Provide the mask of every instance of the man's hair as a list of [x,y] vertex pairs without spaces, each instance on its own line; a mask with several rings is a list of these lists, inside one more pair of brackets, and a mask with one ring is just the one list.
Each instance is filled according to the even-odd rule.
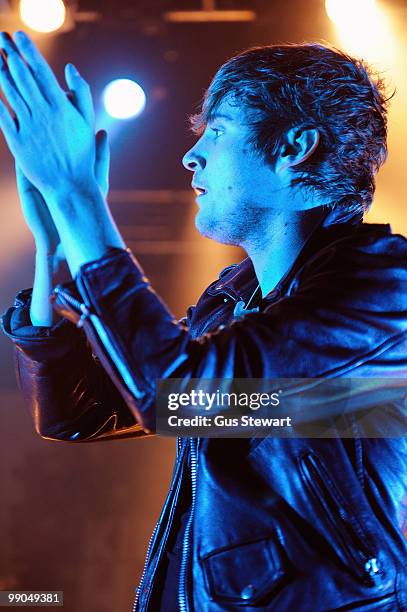
[[344,206],[348,209],[366,211],[371,204],[375,188],[374,175],[386,159],[387,113],[388,98],[383,80],[363,61],[352,57],[337,49],[319,43],[275,45],[251,48],[228,60],[217,72],[204,96],[201,112],[189,118],[194,133],[201,134],[223,100],[227,100],[232,104],[238,104],[245,112],[251,133],[250,141],[256,150],[271,166],[275,162],[286,131],[292,127],[315,128],[319,130],[320,140],[316,151],[302,163],[292,168],[295,175],[291,184],[306,187],[324,198],[326,204]]

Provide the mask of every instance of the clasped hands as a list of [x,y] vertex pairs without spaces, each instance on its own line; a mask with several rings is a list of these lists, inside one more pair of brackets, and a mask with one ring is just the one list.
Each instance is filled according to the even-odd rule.
[[[23,32],[16,32],[13,38],[3,31],[0,35],[0,86],[7,104],[0,100],[0,127],[10,150],[15,159],[17,171],[17,182],[25,218],[34,236],[37,247],[51,251],[56,248],[61,237],[71,271],[75,274],[80,264],[102,255],[108,244],[122,247],[122,242],[101,195],[106,196],[108,188],[109,150],[106,133],[102,131],[95,136],[93,102],[89,86],[72,64],[66,64],[65,79],[69,90],[68,95],[60,86],[53,72],[30,38]],[[85,247],[91,233],[96,241],[95,248]],[[81,218],[83,227],[81,236]]]

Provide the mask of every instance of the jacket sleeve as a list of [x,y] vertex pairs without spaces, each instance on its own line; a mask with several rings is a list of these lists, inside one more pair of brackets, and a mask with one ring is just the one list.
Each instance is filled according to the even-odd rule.
[[98,441],[146,435],[142,428],[137,422],[120,394],[93,353],[82,330],[78,329],[69,321],[62,319],[52,327],[38,327],[32,326],[29,313],[31,290],[24,290],[17,295],[14,306],[6,311],[2,318],[3,331],[13,341],[17,380],[35,425],[35,431],[44,438],[61,441],[81,442]]
[[[138,263],[128,250],[115,249],[104,257],[81,267],[76,279],[78,289],[88,310],[102,331],[97,340],[120,364],[122,374],[122,392],[134,399],[127,402],[139,423],[148,431],[154,431],[156,380],[170,377],[187,379],[258,378],[314,378],[340,376],[359,368],[359,376],[383,375],[380,368],[397,376],[406,368],[406,345],[390,365],[379,359],[391,346],[400,344],[407,335],[405,287],[406,271],[396,254],[398,244],[387,244],[388,255],[375,254],[376,244],[372,249],[368,242],[361,250],[345,248],[338,254],[335,248],[329,249],[314,260],[310,260],[296,280],[296,285],[287,296],[258,313],[253,313],[194,340],[187,329],[176,321],[171,313],[153,290]],[[377,357],[378,369],[370,368],[365,375],[360,365],[374,362]],[[131,379],[131,388],[125,381]]]

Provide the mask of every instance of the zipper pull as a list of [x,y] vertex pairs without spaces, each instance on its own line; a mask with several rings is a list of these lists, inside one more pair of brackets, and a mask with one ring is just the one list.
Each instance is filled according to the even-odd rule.
[[87,308],[85,304],[81,303],[80,305],[80,309],[82,312],[82,314],[76,325],[77,328],[82,328],[86,319],[90,314],[90,312],[88,308]]
[[[63,285],[57,285],[54,289],[51,295],[51,301],[54,306],[56,303],[56,311],[61,313],[60,309],[62,308],[69,311],[69,317],[66,312],[63,315],[73,322],[79,329],[83,326],[85,319],[92,313],[85,304],[75,297],[74,297],[65,289]],[[75,320],[73,320],[72,311],[74,311],[75,316]],[[75,321],[81,312],[79,321]],[[60,304],[57,301],[59,298]]]
[[367,560],[365,564],[365,570],[368,575],[372,577],[376,576],[376,575],[380,574],[380,570],[378,562],[376,558],[372,558],[368,560]]
[[244,316],[249,313],[253,312],[257,312],[259,311],[259,307],[257,307],[250,309],[245,308],[245,303],[242,299],[236,303],[233,314],[233,317],[236,319]]

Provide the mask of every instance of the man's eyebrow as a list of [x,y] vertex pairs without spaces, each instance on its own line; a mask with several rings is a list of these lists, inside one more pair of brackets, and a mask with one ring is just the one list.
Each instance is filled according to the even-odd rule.
[[208,123],[219,119],[223,119],[228,121],[232,121],[235,119],[229,115],[222,113],[215,113],[209,117],[208,122]]

